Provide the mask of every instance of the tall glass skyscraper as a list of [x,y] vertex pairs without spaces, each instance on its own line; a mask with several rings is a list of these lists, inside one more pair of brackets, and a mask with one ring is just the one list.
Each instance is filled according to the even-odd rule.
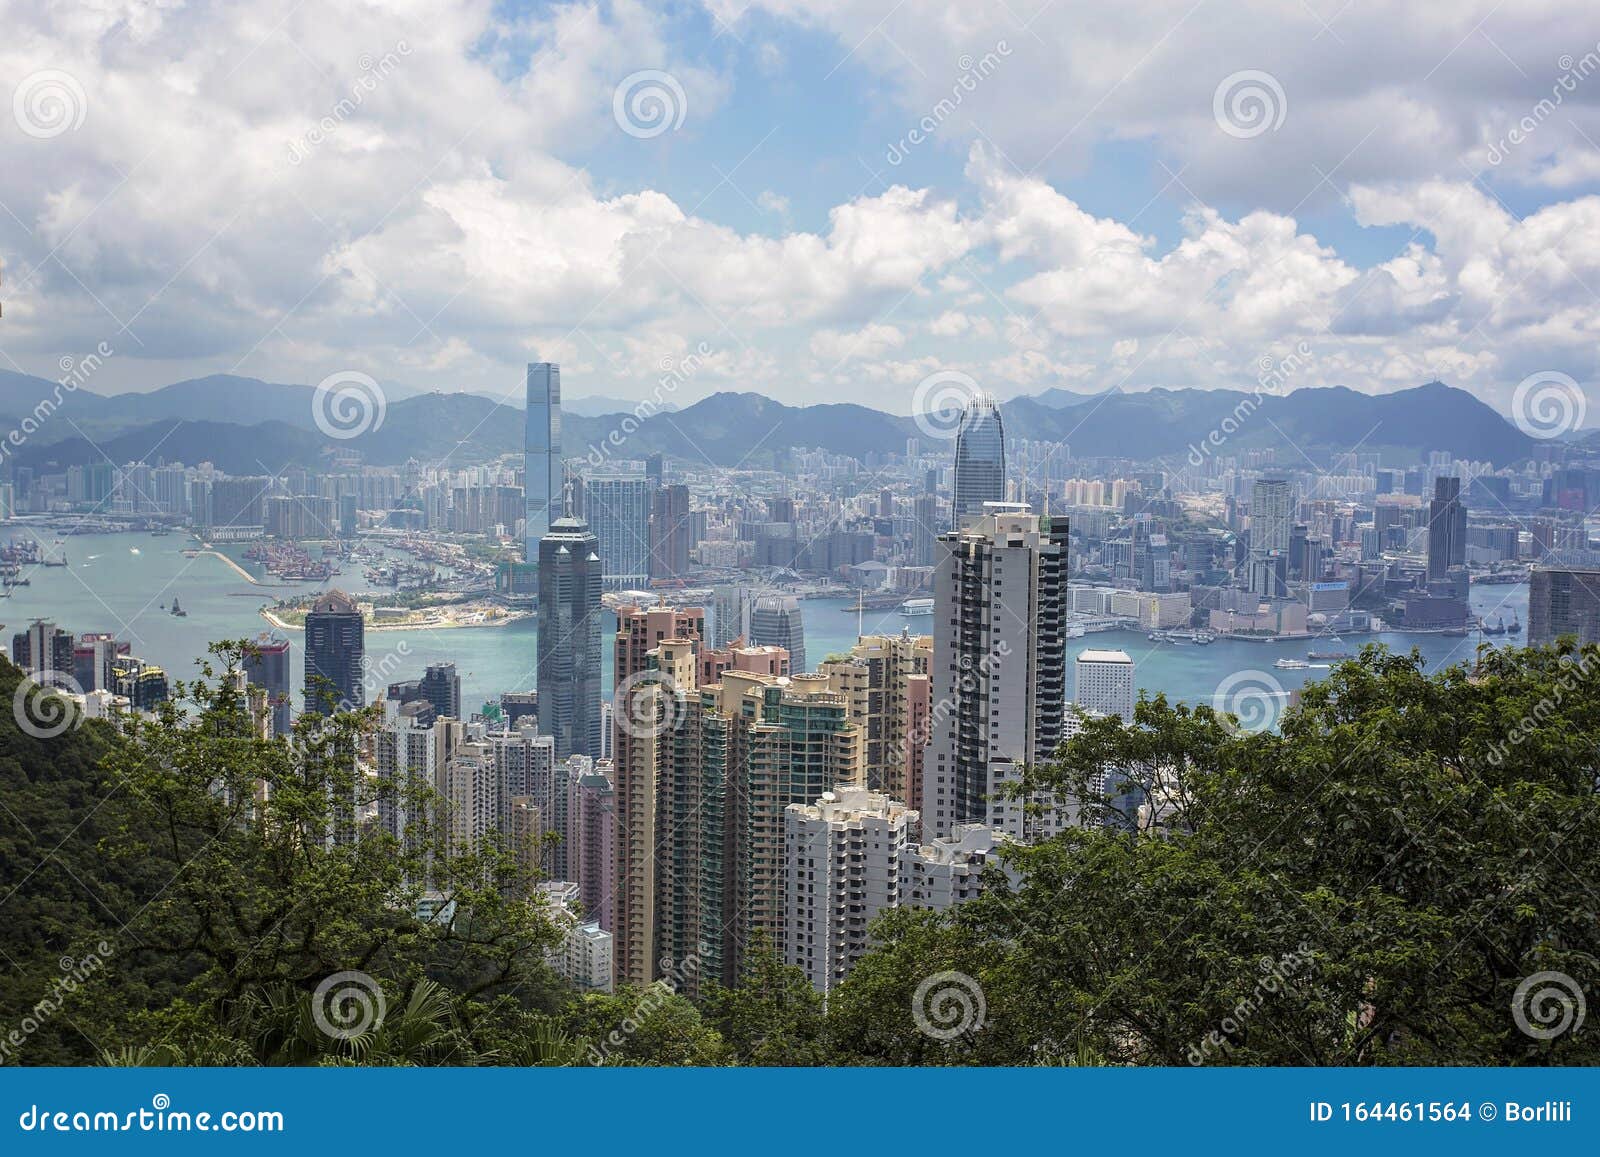
[[306,712],[324,714],[359,709],[367,703],[363,678],[364,621],[355,601],[340,590],[331,590],[318,597],[304,620],[304,696]]
[[601,668],[602,576],[597,539],[582,518],[562,517],[554,521],[538,546],[538,588],[536,681],[540,732],[554,737],[557,761],[575,754],[601,758]]
[[644,588],[649,580],[651,487],[643,475],[594,474],[583,478],[583,514],[598,541],[604,577],[609,587]]
[[557,364],[544,362],[528,364],[526,381],[525,450],[525,561],[538,563],[539,544],[561,512],[563,484],[560,427],[560,370]]
[[997,402],[988,394],[978,394],[966,407],[956,436],[953,495],[954,528],[960,530],[964,519],[983,515],[985,502],[1005,502],[1005,455],[1003,426]]
[[763,594],[756,598],[750,609],[748,626],[750,643],[756,646],[777,646],[785,648],[789,652],[791,673],[807,672],[803,621],[798,599],[794,595],[778,594]]

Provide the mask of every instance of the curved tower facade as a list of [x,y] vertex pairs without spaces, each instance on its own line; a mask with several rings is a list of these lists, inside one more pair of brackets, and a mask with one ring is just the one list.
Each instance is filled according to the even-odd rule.
[[959,530],[966,519],[983,515],[985,502],[1005,502],[1005,458],[1003,425],[997,402],[988,394],[979,394],[966,406],[956,438],[953,495],[954,528]]

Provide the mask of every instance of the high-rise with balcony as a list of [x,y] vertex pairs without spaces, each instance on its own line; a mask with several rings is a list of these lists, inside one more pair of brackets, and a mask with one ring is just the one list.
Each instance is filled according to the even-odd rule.
[[862,636],[847,655],[831,658],[819,665],[819,673],[828,676],[830,688],[846,697],[851,720],[861,727],[865,744],[866,786],[906,805],[920,797],[923,751],[929,739],[927,725],[933,646],[931,636],[897,635]]
[[969,401],[963,413],[957,433],[954,454],[954,478],[953,501],[954,527],[959,530],[966,519],[982,516],[988,502],[1003,502],[1006,497],[1005,466],[1005,442],[1002,418],[996,401],[988,394],[978,394]]
[[696,653],[704,633],[704,611],[697,609],[623,607],[618,609],[618,629],[614,644],[614,691],[612,707],[612,769],[616,822],[613,923],[607,926],[615,934],[614,957],[619,981],[644,985],[654,979],[658,960],[656,916],[663,834],[661,816],[664,768],[671,758],[672,729],[682,717],[683,705],[696,684]]
[[529,363],[526,373],[526,402],[524,455],[525,517],[524,530],[525,558],[528,563],[538,563],[539,543],[561,512],[563,490],[560,403],[560,368],[552,362]]
[[1022,765],[1048,759],[1062,739],[1067,697],[1065,688],[1068,545],[1067,519],[1034,516],[1021,507],[991,508],[989,513],[940,538],[941,558],[936,568],[931,725],[934,737],[923,761],[922,819],[925,836],[946,836],[958,825],[990,822],[990,808],[1004,784],[1017,778]]

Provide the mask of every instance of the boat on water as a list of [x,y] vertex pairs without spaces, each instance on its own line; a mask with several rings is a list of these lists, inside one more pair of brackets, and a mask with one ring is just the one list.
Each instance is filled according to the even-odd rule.
[[934,613],[935,601],[931,596],[926,598],[913,598],[905,600],[900,607],[900,614],[910,617],[915,616],[930,616]]
[[[1466,638],[1469,632],[1464,626],[1460,628],[1448,628],[1440,631],[1441,636],[1455,638]],[[1487,631],[1484,633],[1504,633],[1499,631]]]
[[1281,658],[1275,661],[1274,666],[1279,669],[1290,670],[1306,670],[1310,668],[1310,662],[1303,660],[1288,658]]
[[1506,630],[1508,634],[1520,634],[1522,630],[1522,625],[1514,614],[1512,623],[1507,626]]
[[170,614],[176,617],[187,617],[187,612],[180,607],[178,599],[175,597],[171,605]]
[[1346,651],[1311,651],[1307,653],[1307,660],[1320,661],[1341,661],[1350,660],[1356,657],[1353,653]]
[[1491,626],[1486,622],[1480,622],[1480,631],[1485,635],[1494,636],[1504,635],[1507,629],[1502,616],[1497,621],[1495,625]]

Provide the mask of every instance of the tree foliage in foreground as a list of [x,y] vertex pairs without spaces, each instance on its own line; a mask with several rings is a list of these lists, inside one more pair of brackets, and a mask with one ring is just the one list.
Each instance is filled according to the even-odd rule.
[[[659,985],[607,995],[572,993],[544,963],[560,932],[531,896],[525,856],[499,842],[452,848],[424,793],[405,802],[418,820],[404,842],[357,828],[384,786],[348,770],[369,718],[359,713],[301,721],[295,743],[256,738],[235,678],[240,645],[222,645],[175,705],[121,733],[97,721],[39,740],[0,713],[0,1032],[31,1024],[7,1063],[282,1064],[1580,1064],[1600,1063],[1600,1023],[1577,1026],[1577,993],[1600,994],[1600,818],[1595,812],[1600,725],[1600,650],[1483,651],[1476,666],[1424,674],[1421,659],[1372,648],[1307,689],[1277,733],[1246,734],[1212,710],[1141,700],[1132,725],[1093,719],[1046,765],[1031,769],[1025,787],[1079,802],[1086,824],[1008,856],[1020,882],[944,914],[897,909],[876,925],[878,945],[825,1002],[766,945],[755,946],[737,987],[712,987],[697,1004]],[[359,990],[320,991],[345,972],[370,976],[385,1016],[362,1024]],[[1571,986],[1543,993],[1518,991],[1543,972]],[[958,1032],[928,1032],[944,1012],[959,1017]],[[4,668],[0,695],[14,696],[20,673]],[[1094,788],[1108,781],[1136,787],[1106,798]],[[62,991],[67,960],[84,979]],[[422,919],[423,879],[438,893]]]

